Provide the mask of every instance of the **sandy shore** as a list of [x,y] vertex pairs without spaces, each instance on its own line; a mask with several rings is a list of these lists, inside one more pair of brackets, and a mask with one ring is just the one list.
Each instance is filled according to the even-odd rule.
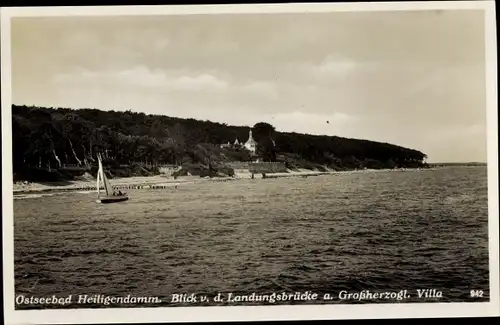
[[[95,189],[96,185],[96,179],[89,179],[87,180],[79,180],[55,183],[53,182],[35,183],[25,182],[18,182],[13,185],[13,193],[29,193],[36,192],[59,191],[81,190],[90,189]],[[111,179],[110,181],[114,187],[119,187],[123,188],[131,186],[150,186],[160,184],[168,185],[170,184],[175,185],[186,182],[193,181],[190,176],[176,179],[172,177],[154,176],[148,177],[134,177]]]
[[[197,176],[183,176],[176,179],[170,176],[162,176],[134,177],[110,179],[110,181],[115,188],[148,188],[172,186],[198,182],[217,181],[223,181],[243,179],[251,179],[251,173],[247,172],[238,172],[235,177],[215,178],[204,178]],[[34,182],[18,182],[13,185],[13,193],[20,193],[47,192],[60,191],[95,190],[96,184],[96,179],[88,179],[86,180],[79,180],[55,183],[51,182],[38,183]],[[283,177],[302,176],[322,174],[328,174],[325,172],[303,171],[294,171],[289,173],[284,173],[268,174],[269,178],[274,177]],[[262,178],[262,174],[256,174],[254,178]]]
[[[138,177],[118,178],[110,180],[113,186],[118,189],[144,189],[160,187],[175,186],[200,182],[214,182],[235,180],[242,179],[250,179],[252,175],[247,171],[238,171],[234,177],[216,178],[204,178],[197,176],[183,176],[176,179],[170,176],[163,175],[143,177]],[[42,192],[74,191],[89,190],[95,190],[96,184],[96,179],[81,180],[53,183],[41,183],[19,182],[13,184],[13,190],[14,194],[20,194]],[[299,177],[303,177],[347,173],[374,172],[389,171],[387,170],[367,170],[335,171],[332,170],[323,172],[321,171],[303,170],[291,171],[284,173],[272,173],[266,174],[266,178]],[[257,179],[262,178],[262,174],[255,174],[253,177]],[[405,171],[405,169],[393,170],[396,171]]]

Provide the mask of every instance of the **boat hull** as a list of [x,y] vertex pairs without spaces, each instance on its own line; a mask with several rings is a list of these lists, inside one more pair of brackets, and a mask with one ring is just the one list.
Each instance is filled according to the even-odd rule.
[[111,203],[115,203],[125,201],[129,199],[129,197],[127,196],[107,196],[105,197],[101,197],[95,202],[100,203],[106,204]]

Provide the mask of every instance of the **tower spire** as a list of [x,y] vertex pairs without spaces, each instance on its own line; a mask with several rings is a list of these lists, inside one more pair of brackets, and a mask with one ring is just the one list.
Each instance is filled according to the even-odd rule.
[[247,141],[244,146],[250,151],[251,151],[254,155],[256,151],[256,143],[254,139],[253,140],[252,130],[250,127],[249,133],[249,137]]

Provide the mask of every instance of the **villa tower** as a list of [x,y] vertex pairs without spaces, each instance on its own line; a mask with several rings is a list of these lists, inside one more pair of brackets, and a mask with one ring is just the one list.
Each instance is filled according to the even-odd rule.
[[257,143],[256,142],[253,138],[252,134],[252,130],[250,128],[249,133],[249,137],[247,141],[244,145],[244,147],[248,149],[251,153],[255,155],[256,151],[256,147]]

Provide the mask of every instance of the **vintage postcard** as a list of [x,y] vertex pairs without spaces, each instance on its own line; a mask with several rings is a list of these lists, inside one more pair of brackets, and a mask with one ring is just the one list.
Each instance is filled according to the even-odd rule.
[[8,324],[33,324],[183,322],[497,316],[499,312],[499,252],[496,25],[494,1],[304,4],[1,8],[2,119],[2,202],[5,316]]

